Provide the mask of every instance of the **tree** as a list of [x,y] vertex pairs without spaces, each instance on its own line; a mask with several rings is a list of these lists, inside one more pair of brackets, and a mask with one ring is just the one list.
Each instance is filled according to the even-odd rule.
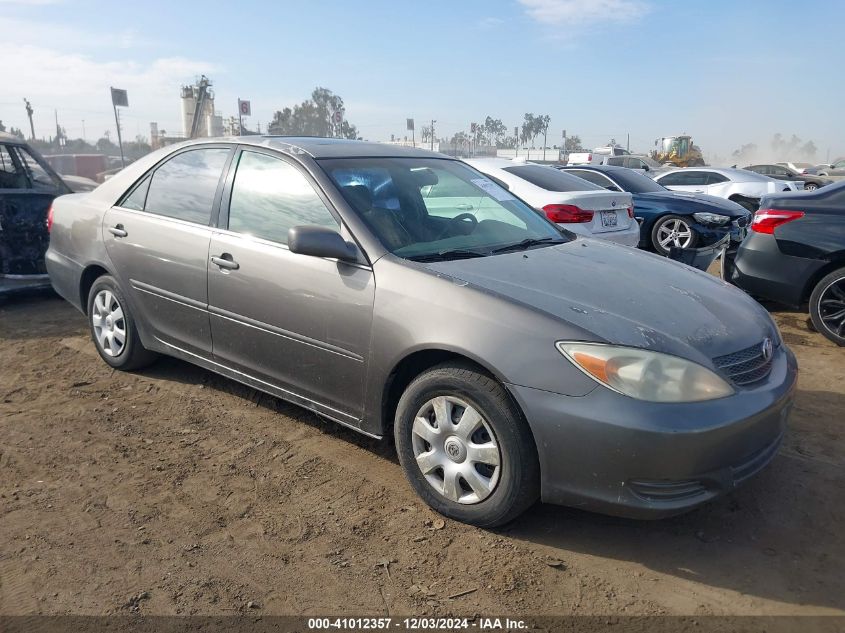
[[489,145],[498,145],[500,140],[507,133],[507,128],[500,119],[494,119],[490,116],[486,116],[483,128],[487,135]]
[[432,129],[431,125],[424,125],[421,129],[421,143],[428,143],[431,141]]
[[468,148],[471,138],[463,131],[459,131],[453,135],[449,143],[453,149],[455,156],[459,153],[463,154],[466,148]]
[[342,98],[325,88],[317,87],[312,93],[310,98],[299,104],[276,111],[268,128],[269,134],[294,135],[302,135],[326,137],[338,137],[354,139],[358,138],[358,129],[344,118],[339,123],[335,119],[336,112],[343,112],[344,106]]
[[582,150],[581,138],[577,135],[573,135],[568,137],[567,135],[564,150],[567,152],[576,152]]
[[547,136],[548,130],[550,123],[550,115],[538,115],[535,119],[536,133],[543,132],[544,142],[543,140],[544,159],[545,161],[545,151],[547,144]]
[[[535,119],[533,113],[524,113],[524,120],[520,128],[520,140],[521,144],[526,145],[534,137]],[[530,157],[530,147],[528,147],[528,157]]]

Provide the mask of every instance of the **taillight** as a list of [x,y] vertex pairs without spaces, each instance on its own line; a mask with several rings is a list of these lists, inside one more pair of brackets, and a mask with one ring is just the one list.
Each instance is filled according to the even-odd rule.
[[51,231],[53,223],[53,216],[54,212],[53,209],[53,205],[51,204],[49,208],[46,221],[46,225],[48,233]]
[[634,219],[634,209],[633,205],[629,205],[627,208],[627,211],[629,218]]
[[589,153],[588,156],[588,162],[592,162],[593,158],[591,153]]
[[765,234],[774,234],[774,230],[778,227],[782,225],[800,218],[804,217],[805,213],[800,211],[783,210],[775,209],[764,209],[757,211],[754,215],[751,226],[752,231]]
[[543,210],[550,221],[557,223],[587,223],[592,221],[594,212],[590,210],[585,210],[575,205],[561,204],[550,204],[543,207]]

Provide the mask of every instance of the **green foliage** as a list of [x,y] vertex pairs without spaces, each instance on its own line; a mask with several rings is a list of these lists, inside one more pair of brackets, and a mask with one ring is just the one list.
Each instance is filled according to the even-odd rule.
[[352,125],[345,119],[340,123],[336,123],[333,118],[334,113],[343,109],[343,99],[326,88],[319,87],[314,89],[310,98],[299,104],[276,111],[268,128],[269,134],[314,136],[325,137],[339,137],[351,139],[359,138],[356,126]]
[[580,138],[578,135],[566,136],[565,151],[570,152],[576,152],[582,150],[582,143]]

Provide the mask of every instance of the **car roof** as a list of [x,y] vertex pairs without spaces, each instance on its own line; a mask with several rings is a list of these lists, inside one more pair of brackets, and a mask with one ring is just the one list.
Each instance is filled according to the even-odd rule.
[[675,168],[659,174],[655,176],[655,179],[662,178],[671,173],[695,171],[700,171],[720,174],[736,182],[761,181],[771,181],[771,178],[746,169],[732,168],[723,168],[707,167],[698,167]]
[[11,134],[4,132],[0,132],[0,142],[5,143],[12,144],[25,145],[27,144],[25,140]]
[[424,149],[384,143],[334,138],[295,136],[251,135],[249,136],[196,139],[188,143],[235,142],[241,144],[269,148],[288,153],[306,154],[316,159],[324,158],[369,157],[408,157],[431,158],[450,158],[444,155]]
[[128,187],[161,160],[180,150],[190,147],[225,143],[246,145],[267,148],[291,155],[306,155],[316,159],[327,158],[388,157],[410,157],[455,160],[445,155],[422,149],[383,143],[316,137],[257,135],[236,137],[206,137],[188,140],[160,148],[129,164],[95,190],[87,194],[92,199],[96,199],[113,204],[126,191]]
[[587,164],[583,165],[569,165],[561,166],[567,169],[582,169],[610,173],[626,173],[631,171],[630,169],[625,167],[612,165],[598,165]]

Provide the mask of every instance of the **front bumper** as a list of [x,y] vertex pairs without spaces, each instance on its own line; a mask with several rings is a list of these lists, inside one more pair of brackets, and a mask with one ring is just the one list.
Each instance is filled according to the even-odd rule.
[[752,388],[739,388],[734,396],[708,402],[679,404],[650,403],[632,399],[600,386],[585,396],[572,397],[516,385],[507,385],[523,409],[536,441],[541,467],[541,497],[544,502],[633,518],[659,518],[682,513],[733,489],[763,468],[774,457],[785,432],[797,377],[797,365],[793,353],[783,344],[777,349],[769,377]]

